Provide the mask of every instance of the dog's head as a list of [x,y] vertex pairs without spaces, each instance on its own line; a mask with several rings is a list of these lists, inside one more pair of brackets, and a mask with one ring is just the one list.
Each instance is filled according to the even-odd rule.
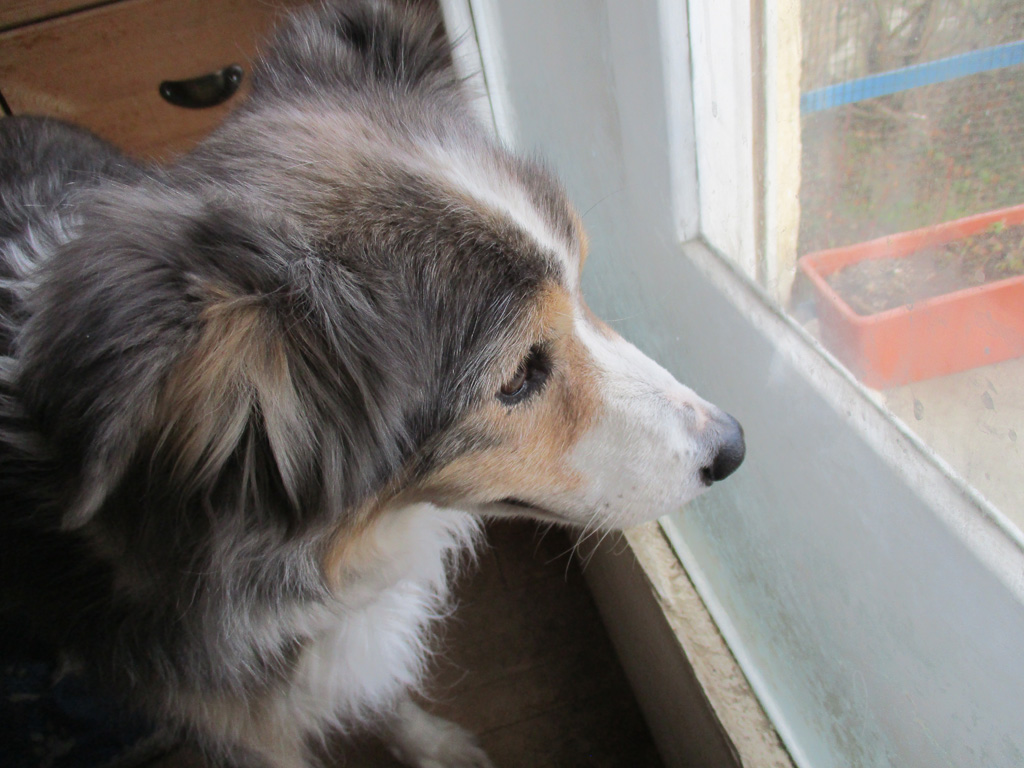
[[395,500],[431,502],[494,514],[520,513],[572,524],[623,527],[675,510],[738,467],[745,453],[742,431],[734,419],[699,397],[590,313],[579,288],[588,246],[580,219],[549,172],[502,149],[474,122],[435,18],[382,3],[348,3],[299,14],[288,22],[255,75],[252,98],[217,133],[177,166],[128,188],[105,191],[85,206],[79,236],[55,259],[24,338],[26,381],[37,411],[56,442],[88,458],[76,467],[70,524],[88,521],[128,484],[133,501],[155,493],[262,514],[274,508],[291,521],[352,519]]

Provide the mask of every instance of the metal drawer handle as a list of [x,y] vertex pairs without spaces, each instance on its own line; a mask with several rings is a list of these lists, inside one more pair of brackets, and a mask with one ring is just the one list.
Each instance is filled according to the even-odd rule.
[[213,107],[224,102],[236,92],[243,79],[243,68],[238,65],[231,65],[218,71],[192,79],[175,81],[163,81],[159,87],[159,93],[168,102],[177,106],[194,109]]

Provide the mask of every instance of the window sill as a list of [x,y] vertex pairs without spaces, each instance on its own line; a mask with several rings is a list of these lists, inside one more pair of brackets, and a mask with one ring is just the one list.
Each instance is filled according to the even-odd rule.
[[666,765],[698,765],[710,768],[793,768],[793,763],[686,572],[657,522],[652,522],[623,533],[613,541],[606,540],[590,557],[584,574]]

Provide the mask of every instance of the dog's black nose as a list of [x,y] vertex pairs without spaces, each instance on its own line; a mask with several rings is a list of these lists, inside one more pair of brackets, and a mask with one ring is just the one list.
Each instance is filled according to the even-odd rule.
[[724,414],[724,423],[719,429],[721,436],[718,450],[711,463],[700,471],[702,479],[707,485],[724,479],[733,473],[741,464],[745,455],[745,444],[742,426],[731,416]]

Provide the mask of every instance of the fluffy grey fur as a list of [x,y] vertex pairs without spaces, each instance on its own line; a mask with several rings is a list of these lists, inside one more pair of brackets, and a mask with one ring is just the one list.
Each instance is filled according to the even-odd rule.
[[[350,2],[302,12],[290,18],[254,74],[252,98],[196,150],[168,168],[142,167],[82,130],[49,119],[15,118],[0,121],[0,316],[0,572],[3,607],[38,643],[70,656],[96,682],[151,715],[184,727],[228,754],[253,756],[238,715],[287,690],[309,633],[295,615],[314,614],[332,601],[323,562],[342,531],[358,527],[368,505],[477,445],[483,437],[455,428],[463,414],[494,392],[494,359],[542,282],[558,270],[520,232],[440,187],[412,160],[422,145],[449,147],[514,179],[557,232],[573,237],[570,210],[545,172],[496,148],[471,118],[436,17],[385,3]],[[291,752],[259,757],[285,765]]]

